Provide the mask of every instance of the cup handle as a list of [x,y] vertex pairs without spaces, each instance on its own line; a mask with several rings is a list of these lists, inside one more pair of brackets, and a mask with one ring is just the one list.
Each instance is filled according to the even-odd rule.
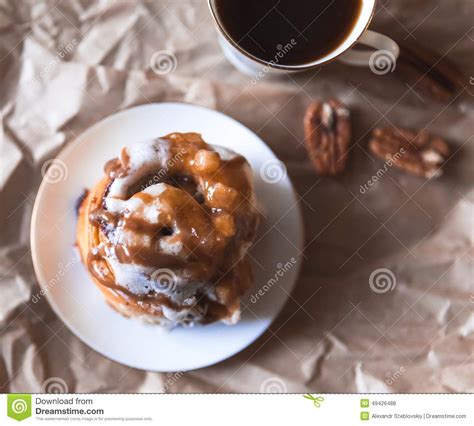
[[338,60],[343,63],[355,66],[370,66],[375,61],[383,61],[391,63],[394,70],[395,64],[400,52],[400,49],[397,43],[390,38],[382,34],[367,29],[356,42],[371,47],[376,51],[362,51],[350,50],[339,56]]

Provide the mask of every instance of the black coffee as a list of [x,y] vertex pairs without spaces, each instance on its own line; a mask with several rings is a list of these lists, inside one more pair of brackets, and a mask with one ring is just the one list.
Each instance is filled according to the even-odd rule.
[[219,21],[231,38],[245,51],[258,58],[268,62],[273,61],[281,65],[300,65],[312,62],[327,55],[341,45],[351,32],[358,19],[362,6],[362,0],[215,0],[216,11]]

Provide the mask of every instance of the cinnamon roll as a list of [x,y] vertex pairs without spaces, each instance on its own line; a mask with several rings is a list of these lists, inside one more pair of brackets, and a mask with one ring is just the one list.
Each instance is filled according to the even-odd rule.
[[136,317],[168,327],[220,321],[233,325],[240,319],[240,298],[251,285],[252,277],[247,252],[255,236],[260,219],[253,187],[251,169],[244,157],[222,147],[208,145],[197,133],[173,133],[166,136],[136,144],[123,148],[119,157],[111,160],[105,165],[105,175],[80,203],[77,230],[77,244],[85,267],[109,304],[126,317]]

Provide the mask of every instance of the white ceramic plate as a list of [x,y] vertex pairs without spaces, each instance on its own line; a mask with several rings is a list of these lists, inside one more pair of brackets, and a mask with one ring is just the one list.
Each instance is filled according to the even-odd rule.
[[[58,155],[57,160],[51,167],[57,168],[56,174],[51,171],[49,182],[43,181],[37,196],[32,219],[31,242],[34,266],[42,291],[56,313],[77,336],[96,351],[111,359],[135,368],[152,371],[186,371],[215,364],[239,352],[253,342],[266,330],[283,306],[296,281],[301,260],[299,255],[303,244],[302,222],[299,207],[289,178],[284,174],[274,154],[257,135],[236,121],[218,112],[193,105],[178,103],[162,103],[140,106],[117,113],[101,121],[86,131]],[[90,188],[103,176],[103,167],[106,161],[117,156],[123,146],[175,132],[198,131],[208,143],[225,146],[245,156],[253,168],[256,192],[266,216],[251,252],[255,280],[253,287],[242,303],[250,307],[243,310],[241,322],[234,326],[215,324],[165,331],[155,326],[122,317],[106,304],[101,294],[88,276],[74,247],[76,219],[75,204],[85,188]],[[289,267],[281,266],[293,261],[297,262]],[[44,297],[39,292],[33,297]]]

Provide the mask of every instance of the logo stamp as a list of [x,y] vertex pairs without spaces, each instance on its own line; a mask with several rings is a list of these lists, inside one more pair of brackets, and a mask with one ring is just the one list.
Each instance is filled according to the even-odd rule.
[[32,413],[31,394],[8,394],[7,397],[7,416],[18,421],[21,421],[30,417],[31,417]]

